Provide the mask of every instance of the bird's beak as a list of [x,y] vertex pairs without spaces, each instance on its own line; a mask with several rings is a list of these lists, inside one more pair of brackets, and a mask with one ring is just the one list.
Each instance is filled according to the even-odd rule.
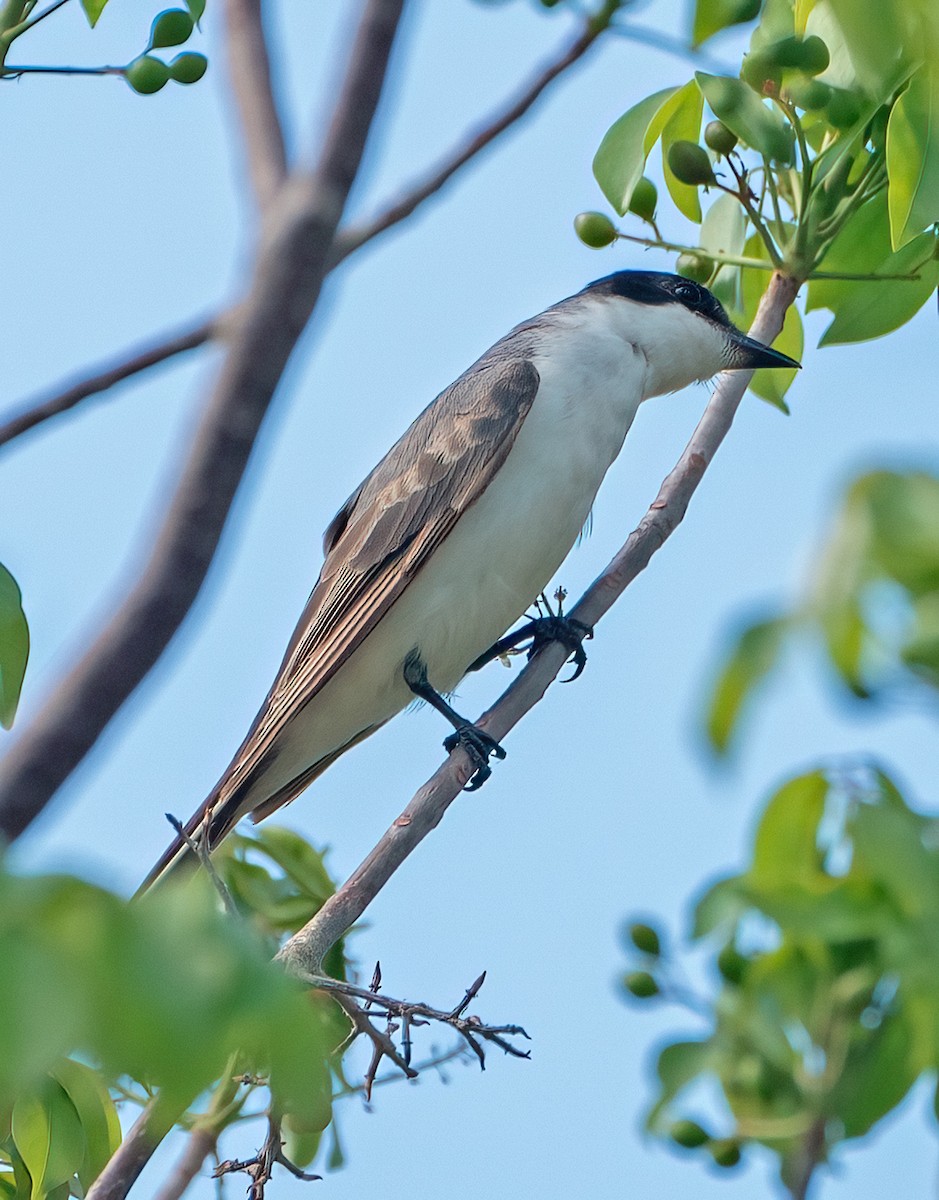
[[728,337],[728,369],[787,368],[801,368],[800,363],[786,355],[746,336],[738,330],[733,330]]

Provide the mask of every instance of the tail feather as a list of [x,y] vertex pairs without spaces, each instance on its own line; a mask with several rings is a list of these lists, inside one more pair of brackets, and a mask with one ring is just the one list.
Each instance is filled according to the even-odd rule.
[[[293,800],[316,778],[344,753],[374,732],[380,723],[366,728],[343,745],[317,761],[294,779],[263,800],[245,807],[254,780],[244,781],[222,798],[227,773],[184,826],[186,836],[200,848],[204,837],[208,837],[208,852],[212,852],[248,811],[256,824]],[[178,834],[139,887],[134,896],[140,896],[160,880],[197,866],[197,857],[184,837]]]

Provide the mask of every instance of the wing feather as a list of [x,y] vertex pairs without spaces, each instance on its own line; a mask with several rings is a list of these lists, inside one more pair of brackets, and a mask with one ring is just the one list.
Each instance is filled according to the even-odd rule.
[[540,376],[528,359],[488,362],[484,359],[447,389],[425,410],[336,515],[325,536],[326,559],[267,698],[213,797],[220,802],[243,787],[276,749],[276,741],[295,715],[314,697],[370,633],[462,515],[484,491],[505,460],[537,393]]

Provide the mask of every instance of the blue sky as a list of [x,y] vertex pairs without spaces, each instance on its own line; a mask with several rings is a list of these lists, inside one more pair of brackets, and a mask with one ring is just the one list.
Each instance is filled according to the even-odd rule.
[[[708,879],[742,865],[759,803],[781,777],[822,757],[874,752],[893,768],[914,800],[929,808],[939,755],[932,721],[916,711],[869,714],[842,701],[817,663],[796,655],[772,685],[735,765],[718,772],[703,753],[694,721],[707,680],[734,619],[790,596],[803,582],[838,489],[858,470],[878,464],[939,466],[934,409],[935,312],[931,305],[907,328],[878,343],[815,352],[825,315],[810,317],[804,370],[792,390],[790,418],[749,397],[679,531],[601,625],[578,684],[555,689],[507,740],[508,757],[481,792],[463,797],[374,904],[353,944],[367,974],[380,956],[388,991],[447,1004],[485,967],[490,974],[476,1007],[487,1018],[522,1022],[535,1037],[531,1063],[491,1058],[485,1075],[471,1067],[378,1092],[373,1113],[347,1101],[340,1128],[350,1165],[325,1184],[333,1200],[362,1195],[539,1196],[746,1197],[771,1193],[767,1162],[756,1155],[735,1175],[715,1175],[639,1135],[655,1041],[696,1028],[684,1013],[624,1006],[614,984],[623,962],[615,934],[627,914],[655,914],[683,931],[690,899]],[[165,810],[188,816],[225,766],[266,690],[320,564],[320,533],[349,492],[421,408],[511,325],[619,266],[672,267],[669,257],[628,248],[591,252],[571,232],[575,213],[603,205],[589,163],[607,126],[643,94],[690,77],[689,62],[613,37],[542,102],[535,114],[405,226],[350,260],[332,280],[265,427],[207,587],[180,637],[16,854],[24,867],[74,870],[129,890],[168,841]],[[216,9],[210,0],[202,43],[213,64],[203,84],[138,98],[119,79],[26,79],[3,88],[4,405],[235,295],[251,239],[241,160],[230,115]],[[122,590],[149,546],[216,359],[211,351],[158,370],[25,438],[3,454],[0,556],[22,584],[34,645],[19,721],[23,724]],[[440,154],[567,36],[570,19],[521,0],[500,5],[414,3],[354,208],[368,213]],[[330,850],[335,875],[349,873],[441,759],[442,722],[429,710],[406,715],[343,759],[283,815],[287,823]],[[686,441],[708,396],[703,386],[646,405],[598,499],[592,533],[558,577],[574,596],[596,575],[639,518]],[[292,146],[308,158],[330,97],[352,4],[276,5],[274,61]],[[901,1118],[843,1156],[818,1192],[827,1200],[864,1199],[934,1187],[936,1160],[926,1095],[915,1094]],[[33,61],[124,62],[143,48],[154,4],[115,0],[92,35],[73,4],[49,20],[33,42]],[[462,709],[481,711],[508,681],[497,664],[460,688]],[[639,13],[647,25],[679,31],[684,8],[666,0]],[[282,1178],[275,1194],[289,1198],[307,1186]]]

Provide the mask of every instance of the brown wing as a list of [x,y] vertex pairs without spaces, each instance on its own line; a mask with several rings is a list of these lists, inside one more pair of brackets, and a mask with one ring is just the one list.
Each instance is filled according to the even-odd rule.
[[364,640],[461,516],[483,492],[505,460],[537,392],[540,377],[530,360],[482,363],[455,382],[424,411],[340,511],[326,532],[325,547],[327,555],[319,578],[299,622],[273,686],[249,734],[228,771],[225,782],[236,786],[259,766],[288,722],[327,682]]

